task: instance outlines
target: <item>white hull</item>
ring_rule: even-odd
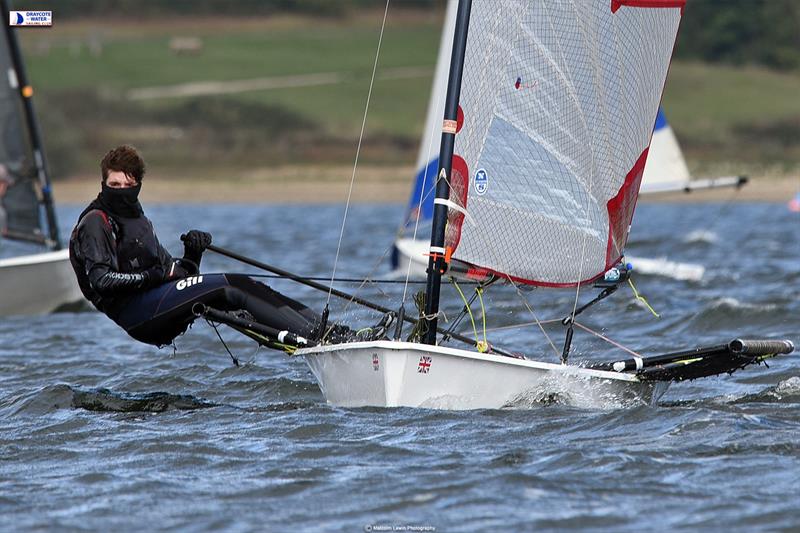
[[[0,260],[0,316],[45,314],[53,311],[62,305],[82,301],[83,297],[78,286],[74,273],[70,264],[68,250],[62,250]]]
[[[318,381],[326,400],[332,404],[344,407],[397,407],[402,406],[454,410],[529,406],[553,402],[589,408],[603,408],[655,403],[666,390],[669,383],[642,382],[632,375],[484,354],[457,349],[403,342],[376,341],[315,347],[298,350],[295,355],[304,357]]]

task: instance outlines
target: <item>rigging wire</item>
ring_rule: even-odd
[[[537,325],[558,358],[561,354],[546,331],[543,326],[544,323],[540,320],[520,288],[511,278],[510,276],[506,275],[510,282],[512,283],[521,299],[528,310],[534,318],[536,326]]]
[[[368,276],[364,278],[340,278],[336,279],[336,283],[342,283],[373,284],[377,285],[384,284],[403,284],[407,282],[402,279],[373,279]],[[283,275],[273,274],[263,274],[243,273],[243,275],[254,278],[283,279],[293,279]],[[309,276],[298,276],[299,279],[310,281],[330,281],[329,277]],[[409,280],[408,284],[425,284],[426,280]],[[378,261],[378,267],[381,263],[388,253],[388,248]],[[467,280],[466,284],[473,285],[477,284],[477,282]]]
[[[363,280],[356,280],[359,284],[346,304],[342,312],[346,313],[354,302],[354,300],[362,289],[368,284],[373,284],[378,290],[381,296],[388,298],[390,296],[380,288],[377,281],[371,279],[371,277],[384,261],[392,246],[385,248],[383,253],[375,262],[372,268]],[[402,280],[385,280],[392,283],[398,283]],[[341,282],[343,280],[337,280]]]
[[[642,357],[640,354],[607,337],[600,333],[591,329],[586,326],[574,321],[573,322],[576,326],[596,336],[614,346],[636,357]]]
[[[640,354],[598,332],[593,330],[582,324],[576,321],[573,322],[576,326],[614,346],[635,356],[640,357],[642,356]],[[515,329],[537,324],[535,322],[526,322],[524,323],[514,324],[506,326],[501,326],[487,329],[488,332],[507,330]],[[543,320],[539,323],[543,325],[552,324],[562,324],[562,319],[553,319]]]
[[[231,358],[235,367],[240,367],[240,363],[237,357],[234,356],[218,330],[218,324],[215,323],[208,319],[206,321],[214,330],[222,344]]]
[[[436,186],[432,187],[426,194],[425,190],[428,177],[429,164],[426,164],[422,185],[420,193],[420,199],[417,208],[417,212],[412,239],[416,240],[416,236],[418,231],[421,215],[421,211],[424,203],[430,194],[435,194]],[[431,132],[429,145],[425,161],[430,162],[434,147],[436,124],[435,120],[431,125]],[[406,275],[406,282],[401,301],[401,306],[406,302],[408,286],[411,273],[412,261],[410,257],[409,258]],[[437,108],[442,107],[443,93],[440,93]],[[434,176],[438,176],[438,170],[434,169]],[[440,161],[437,166],[441,165]]]
[[[329,305],[332,294],[332,288],[335,278],[347,216],[351,200],[354,182],[363,139],[368,112],[375,79],[385,26],[389,8],[390,0],[386,0],[386,4],[381,27],[368,93],[363,117],[361,126],[355,159],[348,192],[347,200],[345,208],[333,267],[330,281],[331,287],[328,292],[326,303],[326,307]]]

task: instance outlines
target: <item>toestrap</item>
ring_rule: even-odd
[[[314,342],[302,336],[287,330],[280,330],[260,323],[241,315],[216,309],[201,303],[196,303],[193,308],[194,315],[225,324],[251,338],[263,346],[273,349],[284,351],[291,354],[299,347],[313,346]]]

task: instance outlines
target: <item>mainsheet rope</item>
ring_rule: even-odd
[[[350,182],[346,204],[339,236],[335,258],[330,281],[330,286],[326,302],[326,309],[330,302],[332,294],[332,288],[335,278],[347,216],[349,210],[357,167],[359,159],[371,97],[373,90],[381,47],[383,38],[390,0],[386,0],[385,8],[373,68],[363,117],[360,132],[354,164]]]
[[[624,351],[638,357],[642,357],[640,354],[600,333],[591,329],[584,325],[574,320],[575,327],[576,326],[591,334]],[[500,326],[486,329],[489,332],[507,330],[520,328],[537,324],[537,322],[527,322],[505,326]],[[549,319],[538,322],[539,325],[556,324],[561,324],[563,319]]]

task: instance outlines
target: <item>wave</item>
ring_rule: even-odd
[[[757,403],[766,403],[793,404],[800,403],[800,377],[793,376],[779,382],[775,385],[767,387],[757,392],[739,395],[725,395],[706,398],[659,402],[660,407],[690,407],[697,408],[702,407],[717,408],[721,406]]]
[[[718,329],[720,324],[725,324],[726,328],[740,328],[744,327],[752,330],[754,326],[764,325],[771,326],[783,319],[788,311],[783,305],[768,303],[763,304],[743,302],[733,297],[722,297],[713,300],[698,312],[691,321],[691,327],[695,330],[705,331],[712,327]]]
[[[64,384],[45,387],[32,393],[13,399],[2,411],[10,415],[26,414],[33,415],[43,414],[63,409],[81,409],[102,412],[162,412],[172,410],[195,410],[216,407],[220,405],[191,395],[161,392],[130,393],[113,391],[105,388],[89,389],[79,388]]]
[[[684,237],[684,242],[690,244],[700,243],[709,244],[715,244],[718,240],[718,236],[716,232],[709,230],[703,230],[699,229],[691,232]]]
[[[633,267],[633,272],[637,274],[660,276],[683,281],[697,281],[701,280],[705,272],[705,267],[699,264],[679,262],[670,260],[665,257],[650,258],[627,256],[626,259]]]
[[[731,401],[729,403],[733,404],[750,403],[800,403],[800,377],[793,376],[785,380],[780,381],[777,385],[765,389],[759,392],[742,396]]]

